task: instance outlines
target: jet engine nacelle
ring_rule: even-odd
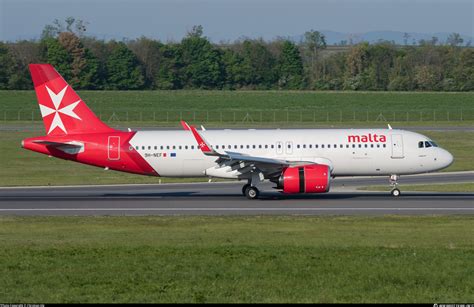
[[[294,167],[289,167],[284,170],[278,181],[278,187],[283,190],[284,193],[292,194],[293,193],[324,193],[329,191],[331,178],[329,166],[324,164],[311,164],[307,165]]]

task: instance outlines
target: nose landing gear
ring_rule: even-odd
[[[389,181],[392,188],[391,193],[391,195],[395,197],[399,197],[401,193],[401,192],[398,188],[398,184],[397,180],[399,179],[399,176],[395,174],[393,174],[392,176],[391,174]]]

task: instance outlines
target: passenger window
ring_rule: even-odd
[[[383,144],[383,148],[386,148],[386,144]]]
[[[259,145],[259,149],[263,148],[262,147],[262,145]]]
[[[240,145],[240,148],[243,149],[245,147],[242,145]]]
[[[142,150],[145,150],[145,146],[142,146]]]
[[[282,146],[279,144],[276,146],[280,149]]]
[[[169,151],[170,147],[168,144],[166,147]]]
[[[299,143],[297,146],[298,150],[300,147]]]
[[[323,145],[322,143],[321,148],[324,148],[324,144]]]
[[[303,148],[306,149],[306,144],[303,144]]]
[[[317,144],[315,144],[315,148],[318,148],[320,146]]]
[[[340,144],[340,148],[343,148],[343,146],[344,145]]]
[[[371,148],[374,148],[374,144],[371,144]]]
[[[312,144],[309,144],[309,148],[311,149],[312,148]]]
[[[357,146],[360,148],[363,146],[360,144]]]
[[[425,147],[428,148],[433,146],[427,141],[425,141]]]
[[[176,147],[174,144],[172,148],[174,149],[172,150],[176,149]]]
[[[328,143],[327,148],[331,148],[331,145],[329,144]]]
[[[352,144],[352,148],[355,148],[357,146],[354,144]]]
[[[271,148],[274,149],[274,145],[272,143]]]
[[[163,146],[161,144],[160,149],[163,150]]]
[[[151,146],[148,146],[148,150],[151,150]]]
[[[377,144],[377,148],[380,148],[380,144]]]
[[[255,149],[256,147],[256,145],[252,145],[252,148]]]
[[[216,145],[216,149],[219,149],[219,145]]]
[[[265,149],[268,149],[268,145],[265,145]]]
[[[246,145],[246,148],[249,149],[251,147],[248,145]]]
[[[136,146],[137,151],[139,148],[139,146]]]
[[[349,144],[346,144],[346,148],[349,148]]]
[[[186,151],[188,148],[188,146],[186,144],[185,147]]]
[[[179,147],[179,150],[183,149],[182,148],[181,144]]]
[[[367,148],[368,146],[368,144],[364,144],[366,145],[363,147]]]
[[[194,149],[194,145],[193,146],[192,144],[191,149]]]
[[[236,145],[234,145],[234,149],[237,149],[239,147]]]

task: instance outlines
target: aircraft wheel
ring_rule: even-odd
[[[245,196],[249,199],[257,199],[259,195],[259,191],[256,187],[250,186],[248,186],[245,191]]]
[[[391,191],[391,195],[395,197],[399,197],[401,193],[399,189],[396,188]]]
[[[246,190],[249,186],[250,188],[250,184],[245,184],[242,188],[242,193],[245,197],[246,195]]]

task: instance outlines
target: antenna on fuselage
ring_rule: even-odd
[[[390,124],[386,124],[388,125],[388,129],[391,130],[392,130],[392,128]]]

